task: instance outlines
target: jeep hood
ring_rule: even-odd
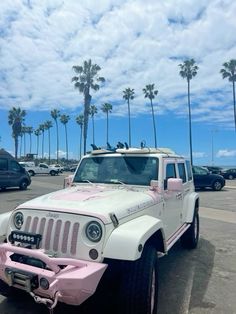
[[[102,220],[105,223],[111,223],[110,214],[114,213],[118,219],[121,219],[136,212],[140,211],[155,204],[160,202],[161,196],[155,192],[153,192],[143,188],[137,188],[131,189],[130,187],[118,186],[120,187],[115,186],[89,185],[76,185],[78,186],[68,188],[61,190],[35,198],[20,205],[17,209],[26,208],[38,210],[42,210],[71,213],[83,215],[92,216]]]

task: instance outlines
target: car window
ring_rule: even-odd
[[[172,178],[176,178],[176,174],[175,163],[168,163],[166,166],[166,179]]]
[[[0,170],[4,171],[7,170],[8,170],[8,163],[6,158],[0,158]]]
[[[184,163],[178,163],[179,176],[183,181],[183,183],[187,181],[186,176],[185,166]]]
[[[11,160],[9,166],[9,168],[10,170],[20,172],[21,171],[21,167],[20,166],[15,160]]]
[[[196,174],[200,175],[204,175],[208,174],[208,170],[200,167],[195,167],[197,166],[193,167],[193,173]]]
[[[187,172],[188,181],[191,181],[192,179],[192,172],[190,162],[189,160],[186,160],[186,164]]]

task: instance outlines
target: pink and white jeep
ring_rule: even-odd
[[[184,247],[191,249],[197,246],[199,235],[199,198],[194,188],[190,162],[168,149],[129,148],[114,151],[98,150],[93,151],[82,159],[73,177],[65,182],[65,189],[42,196],[24,203],[11,212],[0,216],[0,235],[2,240],[0,246],[0,289],[2,294],[6,295],[14,288],[27,291],[39,302],[46,304],[50,308],[54,308],[58,301],[73,305],[79,305],[94,294],[97,288],[104,286],[111,290],[116,279],[117,313],[138,314],[152,314],[157,312],[158,266],[158,257],[168,253],[171,247],[180,239]]]

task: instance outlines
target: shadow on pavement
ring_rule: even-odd
[[[210,279],[214,263],[215,247],[208,241],[204,239],[200,239],[198,249],[194,250],[183,250],[179,242],[175,245],[168,255],[159,260],[159,314],[167,314],[172,313],[176,314],[189,313],[194,308],[206,308],[210,309],[214,308],[214,304],[206,301],[204,298]],[[13,299],[4,299],[0,304],[0,314],[45,314],[49,313],[45,306],[36,304],[29,295],[23,293]],[[78,307],[68,306],[63,304],[59,304],[53,314],[95,314],[111,314],[115,313],[114,305],[110,303],[113,299],[111,295],[103,295],[103,299],[98,302],[94,302],[93,298],[83,306]]]

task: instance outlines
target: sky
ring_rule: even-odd
[[[199,68],[197,75],[191,81],[192,138],[194,164],[236,166],[236,134],[234,126],[232,83],[222,79],[220,72],[223,63],[236,58],[236,2],[231,0],[101,0],[97,1],[93,0],[5,0],[0,2],[0,147],[14,153],[14,143],[8,123],[8,112],[14,106],[26,110],[25,125],[35,129],[47,120],[51,120],[50,111],[57,108],[61,114],[69,114],[68,131],[69,158],[77,159],[79,155],[79,146],[80,130],[74,119],[83,112],[83,95],[76,90],[71,80],[75,73],[72,68],[75,65],[82,65],[84,61],[90,59],[101,67],[99,75],[107,79],[98,92],[92,92],[92,104],[98,108],[98,113],[95,117],[95,142],[97,146],[106,146],[106,116],[101,110],[102,104],[109,102],[113,108],[109,116],[109,142],[114,147],[118,141],[128,142],[128,113],[127,104],[123,98],[123,90],[128,87],[133,88],[135,92],[135,98],[130,102],[132,146],[139,147],[142,140],[146,142],[146,146],[154,147],[153,128],[150,101],[144,98],[143,89],[147,84],[154,84],[158,94],[153,101],[157,134],[157,147],[170,147],[180,155],[189,156],[187,82],[179,76],[179,64],[190,58],[194,59]],[[59,122],[60,148],[60,156],[65,157],[66,148],[64,126]],[[55,124],[51,130],[52,144],[52,156],[56,155],[56,131]],[[88,133],[88,151],[92,142],[92,125],[90,119]],[[48,157],[48,136],[45,132],[44,155]],[[26,136],[25,152],[29,153],[29,136]],[[32,152],[36,152],[36,138],[33,134]],[[39,154],[41,154],[41,140],[41,136]]]

